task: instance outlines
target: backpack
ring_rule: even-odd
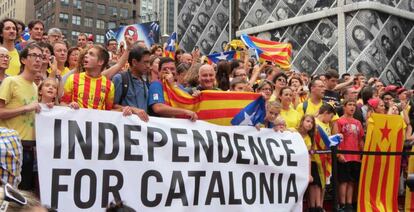
[[[129,72],[127,71],[125,71],[120,73],[122,81],[122,85],[121,83],[122,88],[122,92],[121,97],[118,103],[121,104],[125,98],[127,94],[129,86]]]
[[[120,100],[119,100],[118,104],[122,104],[122,103],[126,96],[127,95],[130,81],[130,76],[131,78],[129,71],[125,71],[120,73],[122,81],[121,87],[122,85],[122,91]],[[149,82],[147,80],[143,80],[141,77],[141,79],[144,83],[144,91],[149,88]]]
[[[306,112],[308,105],[308,100],[305,100],[303,103],[303,113],[306,114]]]

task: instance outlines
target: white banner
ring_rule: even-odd
[[[56,208],[60,211],[101,211],[114,199],[121,199],[128,205],[140,211],[174,212],[185,211],[199,212],[206,211],[224,212],[235,211],[243,212],[262,211],[302,211],[302,200],[308,183],[309,167],[309,158],[306,147],[300,135],[292,132],[278,133],[268,129],[257,130],[252,127],[229,127],[213,125],[202,121],[192,122],[182,119],[170,119],[151,117],[148,123],[142,122],[135,116],[123,117],[120,112],[101,111],[81,109],[76,111],[61,107],[56,107],[50,110],[46,109],[36,116],[37,153],[42,203]]]

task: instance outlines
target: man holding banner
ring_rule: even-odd
[[[148,107],[147,101],[148,97],[148,86],[147,82],[143,77],[149,70],[150,53],[148,50],[138,46],[134,46],[130,51],[128,60],[130,69],[125,72],[115,75],[112,80],[114,84],[115,88],[115,108],[118,108],[122,110],[124,114],[133,114],[137,115],[140,119],[144,121],[148,121],[148,116],[146,112]]]
[[[61,100],[63,105],[66,105],[75,109],[82,108],[87,108],[103,110],[112,110],[114,102],[114,93],[115,89],[113,83],[107,78],[101,75],[109,60],[109,53],[102,46],[96,45],[87,51],[83,64],[86,71],[82,73],[77,73],[70,76],[67,80],[64,87],[64,94]]]
[[[180,108],[172,107],[166,104],[165,105],[164,92],[164,84],[160,81],[155,81],[151,83],[149,90],[149,98],[148,103],[150,114],[157,115],[163,117],[184,117],[188,118],[192,121],[197,120],[197,114],[194,112],[186,109]],[[168,81],[171,84],[176,87],[180,86],[176,84],[177,71],[176,70],[175,61],[168,57],[164,57],[160,59],[159,66],[160,79]]]

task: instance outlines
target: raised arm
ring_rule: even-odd
[[[129,52],[132,47],[134,42],[133,38],[127,35],[125,36],[126,44],[127,48],[126,49],[123,53],[121,57],[119,59],[117,63],[109,68],[102,71],[102,75],[108,78],[108,79],[112,79],[112,77],[120,71],[122,70],[122,69],[126,64],[128,60]]]

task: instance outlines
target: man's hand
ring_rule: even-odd
[[[132,113],[138,116],[142,121],[147,122],[149,121],[149,117],[147,113],[143,110],[138,108],[132,108]]]
[[[192,111],[188,110],[186,110],[186,116],[188,116],[191,121],[194,122],[198,119],[198,117],[196,113]]]
[[[39,113],[41,111],[41,107],[38,102],[33,102],[33,103],[26,105],[24,109],[24,112],[28,112],[35,111],[37,113]]]
[[[126,106],[122,108],[122,112],[123,116],[128,116],[132,115],[132,108],[128,106]]]
[[[344,163],[346,162],[344,155],[340,154],[338,154],[337,157],[339,162]]]
[[[200,57],[200,50],[199,49],[195,49],[192,53],[193,60],[193,64],[195,64],[198,60]]]
[[[192,95],[193,97],[197,97],[201,95],[201,91],[199,90],[194,90]]]
[[[132,48],[135,41],[134,40],[131,36],[127,35],[125,35],[125,38],[127,50],[131,50],[131,48]]]

